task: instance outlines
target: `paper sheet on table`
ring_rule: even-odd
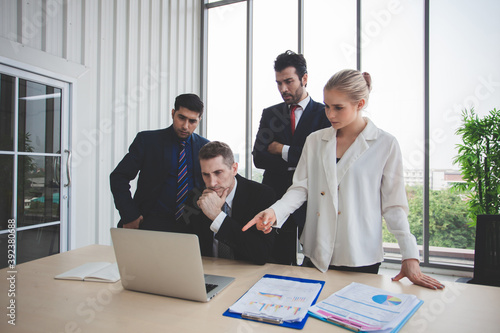
[[[353,282],[349,285],[320,302],[310,307],[309,312],[312,315],[321,319],[328,319],[335,321],[341,325],[346,324],[364,331],[394,332],[398,330],[423,302],[413,295],[392,293],[384,290]]]
[[[292,322],[301,321],[306,315],[310,306],[313,302],[322,287],[321,283],[306,283],[290,280],[263,277],[251,288],[235,303],[229,309],[230,312],[242,314],[243,313],[274,318],[280,318],[284,321]]]

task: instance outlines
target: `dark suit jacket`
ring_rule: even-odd
[[[227,216],[215,236],[218,241],[227,244],[234,251],[235,259],[251,261],[257,264],[264,264],[269,261],[274,239],[274,232],[267,234],[257,230],[255,226],[244,232],[241,230],[244,225],[253,218],[256,214],[272,205],[275,201],[275,195],[273,190],[267,186],[247,179],[236,174],[237,182],[237,186],[231,209],[231,217]],[[212,221],[207,217],[203,213],[197,204],[197,200],[201,194],[202,190],[196,190],[191,191],[186,201],[185,216],[189,218],[189,224],[193,231],[199,238],[201,251],[203,256],[213,256],[213,240],[214,234],[210,228]]]
[[[167,153],[177,144],[172,126],[165,129],[139,132],[130,147],[129,151],[110,175],[110,183],[115,205],[121,216],[118,226],[134,221],[142,214],[145,218],[157,202],[162,190],[168,171],[177,174],[177,170],[166,170],[167,160],[171,156]],[[199,149],[209,141],[193,132],[191,139],[191,143],[194,175],[193,180],[195,188],[203,186],[198,155]],[[136,193],[132,199],[130,191],[130,181],[139,174]]]
[[[272,187],[275,191],[278,198],[281,198],[291,184],[293,173],[288,171],[288,167],[296,167],[301,154],[306,139],[309,134],[315,131],[331,126],[331,125],[325,114],[324,105],[316,102],[311,99],[304,110],[293,136],[291,132],[289,110],[285,102],[270,107],[263,110],[259,128],[253,150],[254,163],[256,167],[265,170],[264,175],[263,183]],[[274,141],[290,146],[288,157],[288,162],[284,161],[281,156],[272,154],[267,151],[268,145]]]
[[[313,132],[331,126],[325,114],[324,105],[316,102],[311,98],[301,117],[293,136],[291,132],[290,111],[285,102],[270,107],[263,110],[259,128],[253,150],[254,163],[256,167],[265,170],[262,183],[267,185],[274,189],[278,199],[282,197],[292,183],[294,170],[289,172],[288,168],[297,166],[307,136]],[[305,223],[306,209],[305,203],[300,208],[296,210],[278,232],[275,238],[275,243],[273,254],[275,262],[282,264],[296,264],[297,225],[300,234]],[[271,154],[267,151],[269,144],[274,141],[290,146],[288,154],[288,162],[283,160],[280,155]]]

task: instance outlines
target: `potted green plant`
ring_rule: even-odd
[[[464,110],[462,114],[462,126],[455,132],[462,137],[462,143],[457,145],[458,149],[458,153],[453,162],[458,165],[461,171],[463,182],[453,184],[454,188],[467,195],[469,214],[471,226],[475,226],[477,215],[496,215],[500,214],[500,111],[495,108],[482,118],[472,108],[469,110]]]
[[[468,196],[467,201],[471,227],[475,225],[476,231],[473,279],[467,283],[500,286],[500,143],[500,111],[493,109],[485,117],[481,118],[471,109],[462,112],[462,126],[455,132],[462,137],[462,143],[458,145],[458,154],[453,161],[460,166],[463,182],[454,184],[455,188]]]

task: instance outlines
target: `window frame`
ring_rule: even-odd
[[[421,266],[432,268],[473,272],[473,266],[448,263],[436,263],[430,262],[429,247],[430,232],[429,227],[429,221],[430,167],[429,143],[430,131],[430,84],[429,80],[430,74],[430,0],[423,0],[424,8],[424,43],[423,47],[424,55],[424,113],[424,155],[423,206],[423,241],[422,248],[423,252]],[[214,8],[244,1],[247,2],[247,52],[247,93],[246,114],[247,120],[245,137],[246,143],[246,177],[250,178],[252,174],[252,161],[251,157],[252,143],[252,130],[251,126],[252,112],[252,64],[251,55],[252,49],[253,9],[253,0],[223,0],[208,3],[208,0],[202,0],[203,5],[202,18],[202,33],[201,50],[202,54],[201,81],[201,97],[206,103],[207,91],[207,58],[208,32],[208,10]],[[357,69],[361,70],[362,66],[361,57],[362,50],[361,46],[362,18],[362,0],[356,0],[356,23],[356,55]],[[298,16],[297,48],[299,53],[304,53],[304,0],[297,0]],[[400,263],[402,260],[385,258],[386,263]],[[201,126],[201,134],[206,136],[206,121]]]
[[[69,202],[69,186],[68,179],[62,177],[68,174],[69,162],[70,157],[69,153],[70,142],[69,138],[70,128],[70,85],[67,81],[60,80],[29,71],[17,68],[3,62],[0,60],[0,73],[14,77],[15,100],[14,111],[14,146],[12,151],[1,151],[2,155],[8,155],[13,156],[13,217],[15,224],[16,239],[19,231],[29,230],[58,225],[60,226],[59,239],[59,252],[66,252],[69,248],[69,235],[70,225]],[[19,80],[25,80],[61,89],[61,98],[60,153],[31,153],[19,151],[18,143],[19,127]],[[17,223],[18,221],[17,207],[18,203],[17,187],[18,173],[18,156],[60,157],[61,178],[60,191],[60,217],[59,221],[49,222],[27,226],[18,227]],[[0,235],[11,233],[9,228],[4,230],[0,230]],[[16,244],[16,254],[17,252],[17,242]]]

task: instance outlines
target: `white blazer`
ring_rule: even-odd
[[[272,206],[277,218],[276,227],[281,227],[291,213],[307,200],[307,214],[304,229],[300,240],[304,248],[304,254],[309,257],[316,267],[323,272],[327,271],[329,265],[346,266],[367,266],[383,261],[382,220],[383,215],[389,229],[395,236],[400,246],[403,259],[413,258],[420,259],[415,237],[410,232],[407,218],[408,206],[405,188],[401,154],[397,139],[377,127],[366,117],[367,125],[336,164],[336,130],[330,127],[310,134],[307,139],[293,178],[293,183],[283,197]]]

